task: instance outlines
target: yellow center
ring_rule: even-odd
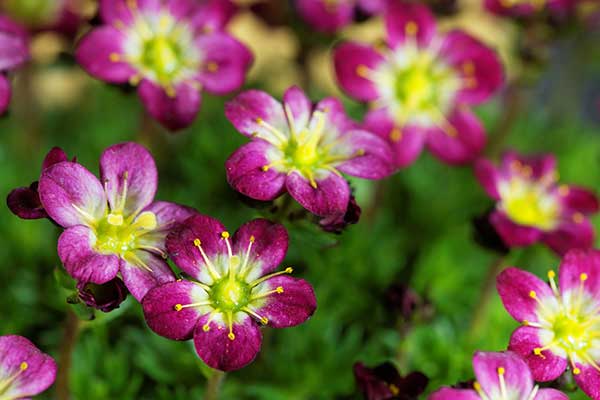
[[[184,62],[183,57],[183,53],[176,41],[166,36],[157,36],[144,43],[144,48],[141,61],[144,67],[154,71],[159,81],[164,82],[170,82],[183,66]]]
[[[545,186],[519,178],[514,178],[508,184],[500,186],[500,193],[502,201],[501,206],[512,221],[520,225],[535,227],[544,230],[549,230],[553,229],[557,222],[559,215],[559,204],[554,197],[549,194]]]
[[[124,219],[122,215],[118,213],[112,213],[108,214],[96,224],[94,229],[97,239],[94,247],[100,252],[106,254],[115,254],[125,258],[127,257],[129,252],[140,247],[137,242],[139,237],[155,229],[157,225],[156,215],[148,210],[136,216],[135,222],[132,220],[135,216]]]

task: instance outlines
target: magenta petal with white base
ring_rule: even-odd
[[[314,292],[311,285],[304,280],[284,276],[279,277],[275,277],[263,283],[256,288],[257,293],[265,292],[275,290],[281,287],[282,293],[267,297],[262,305],[257,307],[256,312],[261,315],[267,318],[269,325],[278,328],[284,328],[298,325],[306,321],[316,309],[316,300]]]
[[[355,98],[362,101],[372,101],[377,99],[378,95],[377,89],[371,80],[365,75],[365,71],[370,70],[375,70],[384,59],[382,55],[369,46],[357,43],[347,42],[336,46],[334,53],[334,63],[337,80],[341,87],[346,93]]]
[[[124,282],[131,294],[140,302],[150,289],[175,280],[175,276],[165,260],[160,256],[151,253],[147,251],[138,250],[133,252],[135,258],[131,258],[127,253],[125,256],[126,260],[120,260],[120,272]]]
[[[350,196],[350,189],[345,179],[331,172],[326,172],[324,177],[315,179],[315,187],[311,184],[310,180],[302,176],[298,172],[293,172],[286,178],[286,187],[291,196],[305,208],[315,215],[325,216],[345,213]]]

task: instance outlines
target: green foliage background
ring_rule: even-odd
[[[264,346],[257,360],[245,369],[228,374],[222,390],[222,399],[357,399],[351,365],[359,360],[371,365],[394,359],[404,374],[417,368],[431,377],[429,390],[472,378],[471,357],[475,350],[503,350],[516,324],[504,310],[494,290],[479,331],[469,331],[470,322],[479,305],[482,283],[496,256],[473,242],[470,218],[492,206],[468,168],[451,168],[424,154],[418,162],[381,183],[353,181],[364,214],[360,222],[339,236],[329,235],[301,225],[287,224],[292,236],[286,265],[294,265],[297,275],[308,279],[315,286],[319,307],[313,318],[300,327],[281,330],[265,329]],[[95,81],[75,108],[35,111],[26,118],[15,109],[0,121],[0,193],[6,194],[14,187],[27,185],[38,177],[42,158],[51,146],[60,146],[95,173],[99,155],[106,146],[131,139],[149,146],[157,160],[160,176],[158,198],[193,206],[202,212],[220,219],[232,230],[260,213],[244,205],[225,181],[224,160],[247,139],[238,134],[223,116],[224,99],[206,95],[200,117],[190,129],[174,137],[142,122],[143,112],[136,96]],[[191,343],[169,341],[151,332],[145,325],[139,306],[131,297],[115,312],[85,323],[75,350],[70,380],[74,400],[123,399],[202,399],[208,370],[199,362]],[[597,37],[581,34],[558,46],[549,70],[526,91],[526,102],[505,144],[527,152],[554,152],[558,157],[562,181],[600,187],[600,127],[583,115],[585,92],[598,82],[600,58]],[[5,206],[0,208],[0,282],[0,334],[21,334],[57,357],[68,306],[65,300],[69,293],[56,284],[53,271],[61,266],[55,250],[59,229],[45,221],[22,221],[11,214]],[[386,309],[383,299],[386,288],[394,282],[407,283],[431,303],[432,315],[415,319],[409,332],[401,333],[398,315]],[[512,252],[505,262],[542,274],[560,262],[548,249],[536,246]],[[499,100],[477,110],[491,132],[503,110]],[[365,111],[358,105],[347,100],[348,108],[357,119]],[[52,389],[38,398],[49,399],[55,397]],[[310,92],[315,100],[324,95],[314,90]],[[585,398],[580,394],[570,394],[573,399]]]

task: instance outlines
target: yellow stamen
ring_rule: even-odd
[[[201,244],[201,240],[199,238],[195,238],[193,242],[195,247],[199,249],[202,258],[204,262],[207,267],[207,272],[208,270],[209,274],[213,280],[217,280],[221,278],[221,276],[216,269],[204,251]]]
[[[110,53],[109,58],[111,62],[119,62],[121,61],[121,57],[120,54],[116,53]]]
[[[285,274],[290,274],[294,271],[292,267],[287,267],[285,270],[269,274],[262,277],[250,283],[250,287],[256,287],[257,285],[274,277],[277,276]]]
[[[358,76],[365,79],[369,77],[371,70],[365,65],[361,64],[357,66],[355,71]]]
[[[405,33],[410,36],[415,36],[418,32],[418,25],[413,21],[409,21],[405,26]]]

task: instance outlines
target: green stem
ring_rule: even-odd
[[[508,84],[503,100],[502,109],[502,113],[493,132],[491,133],[489,143],[486,149],[487,155],[494,157],[500,153],[513,128],[524,105],[521,83],[517,80],[516,80]]]
[[[218,400],[219,396],[219,392],[225,378],[225,372],[219,371],[214,371],[210,378],[208,379],[205,393],[204,400]]]
[[[56,382],[56,398],[59,400],[70,400],[70,387],[69,380],[72,361],[72,355],[75,348],[80,331],[80,321],[70,308],[67,313],[64,329],[63,337],[60,345],[59,364],[58,372]]]
[[[488,269],[482,285],[478,301],[476,304],[476,308],[473,314],[469,330],[471,338],[477,338],[486,319],[490,301],[495,290],[496,277],[504,268],[504,262],[505,258],[504,256],[500,256],[492,262]]]

